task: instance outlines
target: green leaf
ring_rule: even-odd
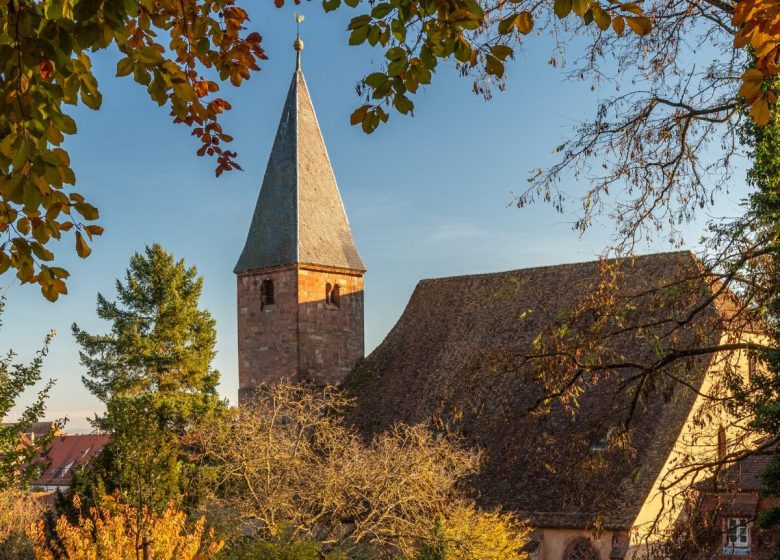
[[[370,15],[362,15],[356,17],[351,20],[348,26],[348,29],[353,30],[363,27],[367,27],[371,21]]]
[[[407,114],[413,110],[413,104],[406,96],[398,94],[394,96],[393,103],[394,107],[402,114]]]
[[[374,7],[371,12],[371,16],[376,19],[382,19],[392,12],[394,8],[390,3],[384,2],[386,3],[381,3]]]
[[[400,20],[394,19],[391,23],[391,28],[394,36],[397,40],[401,42],[405,41],[406,37],[406,28]]]
[[[138,50],[138,60],[145,64],[158,64],[164,62],[164,59],[161,53],[155,48],[151,46],[145,46]]]
[[[351,33],[349,39],[349,45],[353,45],[353,46],[361,44],[366,41],[368,29],[368,27],[366,26],[355,28]]]
[[[391,61],[401,59],[406,57],[406,50],[401,47],[394,47],[386,51],[385,55],[387,59]]]
[[[375,72],[366,77],[364,81],[369,86],[373,88],[379,87],[386,82],[388,78],[387,78],[386,74],[379,72]]]
[[[330,12],[335,10],[341,5],[341,0],[323,0],[322,5],[325,12]]]
[[[554,12],[558,18],[562,19],[567,16],[572,10],[572,0],[554,0]]]
[[[486,55],[485,69],[488,74],[493,75],[499,78],[503,77],[505,69],[503,62],[495,56],[491,54]]]
[[[407,62],[405,56],[402,58],[394,60],[388,65],[387,70],[387,74],[390,76],[396,76],[400,75],[402,71],[407,67]]]
[[[504,35],[512,32],[515,27],[515,23],[517,18],[518,18],[518,14],[513,14],[500,21],[498,25],[498,33]]]
[[[512,56],[514,50],[510,47],[505,45],[496,45],[491,48],[491,52],[498,58],[503,61],[508,57]]]
[[[589,6],[589,0],[572,0],[572,9],[578,16],[583,16],[587,10]]]

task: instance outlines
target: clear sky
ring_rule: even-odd
[[[122,276],[131,254],[157,241],[177,256],[197,267],[205,282],[202,303],[217,319],[218,339],[216,366],[222,374],[221,392],[234,402],[237,391],[235,276],[231,272],[242,248],[293,69],[294,10],[305,14],[303,68],[358,247],[366,264],[366,351],[377,346],[399,317],[416,283],[423,278],[485,272],[595,259],[609,242],[611,225],[604,220],[583,237],[571,230],[572,216],[560,215],[541,203],[521,210],[512,206],[512,193],[524,190],[529,170],[553,163],[552,148],[561,143],[577,122],[594,114],[597,99],[611,91],[591,91],[590,84],[571,82],[547,63],[553,45],[543,37],[530,37],[526,52],[508,65],[507,90],[487,102],[471,93],[471,79],[459,77],[453,66],[440,65],[433,84],[417,94],[414,118],[395,115],[371,137],[349,124],[349,114],[360,103],[353,90],[358,79],[381,63],[382,51],[347,45],[348,7],[326,15],[318,2],[277,10],[269,3],[248,3],[252,29],[261,33],[269,59],[258,74],[238,89],[227,86],[224,93],[234,107],[223,120],[245,169],[214,178],[213,161],[195,156],[196,143],[186,128],[172,124],[165,108],[158,108],[131,78],[115,79],[116,51],[101,52],[93,58],[105,101],[100,111],[74,110],[80,132],[68,142],[80,192],[99,207],[106,231],[87,260],[77,259],[71,241],[56,248],[61,264],[70,270],[69,295],[52,304],[44,300],[36,287],[21,286],[8,275],[0,277],[0,286],[8,298],[0,339],[0,352],[13,347],[22,361],[30,360],[50,329],[58,331],[44,365],[45,376],[57,379],[49,404],[48,418],[69,416],[69,430],[86,429],[86,418],[101,406],[83,387],[77,347],[69,330],[74,321],[89,332],[101,332],[108,327],[96,318],[95,301],[98,291],[113,299],[115,278]],[[739,182],[720,198],[717,214],[732,214],[745,189]],[[701,224],[688,227],[687,247],[695,248]],[[642,250],[667,250],[669,246],[659,242]],[[572,180],[569,192],[583,189]]]

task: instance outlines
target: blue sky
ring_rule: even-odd
[[[56,248],[60,263],[71,271],[70,294],[54,304],[45,301],[35,287],[21,286],[6,274],[0,281],[8,299],[0,337],[0,352],[12,347],[23,361],[31,358],[50,328],[58,331],[44,365],[44,375],[57,380],[49,402],[49,418],[69,416],[69,430],[86,429],[86,418],[101,406],[82,386],[77,347],[69,330],[72,322],[93,333],[108,328],[94,315],[97,292],[113,298],[115,279],[123,274],[131,254],[156,241],[197,269],[205,281],[202,303],[217,319],[218,339],[216,366],[222,374],[221,392],[233,402],[237,391],[235,280],[232,270],[244,242],[294,64],[294,11],[305,13],[303,67],[358,247],[366,264],[366,348],[372,350],[398,319],[417,281],[422,278],[485,272],[594,259],[610,241],[610,223],[599,222],[583,238],[571,229],[572,216],[557,214],[543,203],[522,209],[512,206],[512,193],[523,190],[529,170],[555,161],[550,152],[578,121],[593,115],[598,97],[611,91],[591,91],[590,84],[566,81],[562,72],[547,64],[553,45],[543,37],[530,37],[525,53],[508,66],[507,90],[487,102],[471,93],[471,80],[459,77],[451,65],[440,65],[433,84],[417,94],[414,118],[395,116],[370,137],[348,124],[350,112],[360,103],[353,90],[358,79],[381,63],[381,51],[347,46],[348,8],[324,15],[318,2],[276,10],[267,3],[249,3],[252,29],[261,33],[269,57],[260,73],[237,89],[227,86],[224,93],[234,106],[222,123],[232,136],[244,170],[214,177],[212,160],[195,157],[196,143],[186,128],[172,124],[165,108],[158,108],[130,78],[113,78],[118,54],[109,50],[93,57],[105,101],[99,113],[80,108],[73,111],[80,130],[68,143],[80,191],[99,208],[106,231],[87,260],[77,259],[70,243]],[[739,181],[720,200],[715,214],[732,214],[745,189]],[[702,222],[687,228],[686,246],[695,248]],[[667,250],[669,246],[660,241],[641,250]],[[583,187],[572,180],[566,189],[575,193]]]

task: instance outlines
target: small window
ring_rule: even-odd
[[[604,437],[598,440],[592,444],[591,449],[592,452],[603,452],[607,450],[609,446],[613,439],[616,429],[615,427],[609,428]]]
[[[600,560],[599,555],[592,545],[589,539],[581,539],[576,541],[567,554],[565,560]]]
[[[261,284],[261,309],[266,306],[274,304],[274,287],[272,279],[264,279]]]
[[[748,555],[750,545],[749,522],[747,518],[726,518],[725,539],[723,554],[736,557]]]
[[[330,283],[326,283],[325,290],[325,300],[326,304],[330,304],[330,298],[331,294],[332,286]]]
[[[336,307],[340,307],[340,289],[338,284],[335,284],[330,291],[328,303]]]

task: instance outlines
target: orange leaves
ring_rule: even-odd
[[[70,7],[71,2],[29,2],[35,9],[12,10],[13,4],[0,0],[0,129],[0,265],[0,274],[14,269],[21,282],[38,283],[48,300],[66,292],[63,274],[55,274],[44,264],[54,258],[47,244],[73,228],[76,253],[83,258],[91,254],[90,241],[104,230],[98,225],[81,223],[76,215],[88,223],[99,218],[97,209],[67,187],[77,180],[66,151],[60,148],[66,135],[76,134],[76,122],[62,111],[65,104],[80,104],[98,110],[102,101],[89,53],[115,46],[123,54],[116,67],[117,76],[129,76],[146,88],[153,102],[169,106],[175,122],[186,124],[201,141],[200,155],[215,156],[217,173],[240,168],[235,161],[236,153],[223,147],[233,139],[223,131],[217,119],[231,104],[218,96],[220,81],[239,85],[259,68],[258,62],[266,58],[259,33],[247,31],[248,13],[234,0],[133,0],[101,3],[101,17],[95,21],[93,14]]]
[[[644,15],[644,11],[638,3],[633,2],[615,3],[609,2],[607,6],[602,6],[598,0],[554,0],[553,10],[557,17],[562,19],[573,13],[582,19],[585,24],[589,25],[594,22],[601,31],[606,31],[611,27],[618,36],[622,35],[626,24],[637,35],[641,37],[648,34],[652,28],[652,21]]]
[[[39,62],[39,72],[42,78],[46,80],[51,79],[54,74],[54,67],[53,62],[49,59],[45,57],[40,57]]]
[[[756,124],[765,125],[770,121],[771,115],[770,107],[776,103],[776,93],[773,87],[767,85],[780,71],[778,64],[778,53],[780,46],[780,4],[775,0],[741,0],[735,7],[732,23],[739,28],[734,40],[734,47],[739,48],[748,46],[752,47],[756,60],[755,66],[744,73],[742,77],[742,85],[738,94],[744,98],[744,104],[750,108],[749,115]]]
[[[636,34],[640,36],[648,35],[652,29],[652,23],[648,18],[639,16],[635,16],[633,17],[626,17],[626,22],[631,30]]]

